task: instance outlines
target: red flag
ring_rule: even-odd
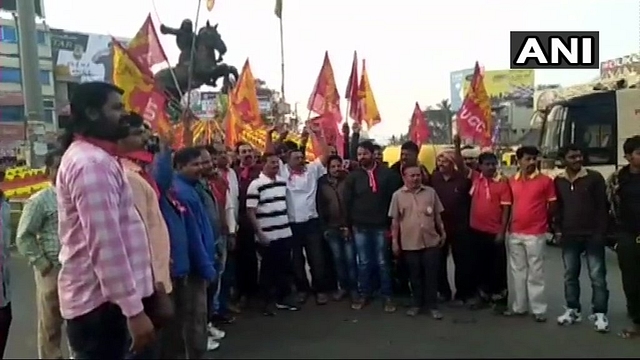
[[[357,53],[354,51],[351,73],[350,74],[345,93],[345,98],[347,99],[349,108],[349,115],[354,121],[361,122],[362,118],[361,105],[359,93],[359,85],[358,68]]]
[[[491,105],[484,83],[483,75],[478,62],[476,62],[473,76],[468,90],[461,108],[458,113],[457,117],[458,131],[461,138],[472,139],[481,146],[491,146],[492,130]]]
[[[335,113],[326,113],[326,114],[315,117],[309,120],[311,122],[316,124],[321,129],[321,135],[328,145],[335,146],[340,156],[343,156],[344,140],[339,128],[336,120],[334,116]],[[314,137],[313,143],[312,143],[314,155],[318,157],[323,154],[319,154],[320,148]]]
[[[149,13],[143,24],[134,37],[129,43],[127,49],[128,53],[135,59],[145,73],[152,75],[151,68],[156,65],[163,63],[168,63],[167,57],[160,43],[151,15]]]
[[[342,122],[342,116],[340,110],[340,97],[336,87],[333,69],[329,59],[328,52],[325,52],[323,64],[308,102],[307,109],[321,115],[328,113],[335,113],[331,116],[338,122]]]
[[[430,132],[428,126],[427,120],[424,115],[417,101],[414,110],[412,116],[409,129],[409,138],[420,147],[424,144],[428,142],[430,136]]]

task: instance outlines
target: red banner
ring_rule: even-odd
[[[321,132],[321,135],[324,139],[327,145],[335,146],[340,156],[343,156],[344,139],[339,127],[336,118],[341,115],[334,113],[327,113],[324,115],[318,116],[311,119],[309,121],[316,124],[319,128]],[[317,157],[321,155],[319,152],[322,148],[314,141],[313,145],[314,155]]]
[[[482,146],[491,146],[492,133],[491,126],[492,122],[491,113],[491,104],[484,85],[483,75],[478,63],[476,62],[474,73],[471,83],[462,106],[457,115],[458,132],[461,138],[466,139],[471,139],[473,142]]]
[[[417,101],[412,116],[409,131],[409,138],[420,147],[424,144],[428,142],[430,136],[430,132],[428,127],[427,120],[419,105]]]

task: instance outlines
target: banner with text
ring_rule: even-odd
[[[111,41],[112,37],[108,35],[82,33],[76,32],[71,32],[59,29],[51,29],[51,38],[52,56],[55,66],[54,70],[56,77],[80,82],[99,81],[106,81],[111,82],[113,71],[113,53]]]
[[[616,58],[601,62],[600,67],[600,78],[604,80],[608,79],[619,78],[619,77],[631,74],[640,74],[640,54],[632,54],[617,58]]]
[[[450,99],[451,109],[455,112],[461,108],[465,95],[464,83],[467,76],[472,76],[474,71],[473,67],[468,69],[458,70],[450,73]]]
[[[499,103],[505,101],[509,101],[513,102],[517,105],[522,106],[533,107],[533,96],[535,89],[535,74],[534,70],[486,70],[484,73],[484,84],[488,95],[492,103]],[[470,84],[473,74],[471,74],[465,77],[463,88],[465,95]]]

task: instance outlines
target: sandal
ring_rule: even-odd
[[[384,305],[384,312],[388,313],[392,313],[396,311],[397,309],[396,305],[395,304],[391,299],[386,299]]]
[[[624,339],[632,339],[637,338],[640,334],[635,328],[624,328],[619,334],[620,337]]]
[[[412,317],[413,317],[417,316],[420,312],[420,308],[418,307],[411,307],[406,311],[406,315]]]

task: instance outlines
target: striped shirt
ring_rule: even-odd
[[[123,167],[113,155],[113,151],[105,141],[76,139],[62,157],[56,181],[59,218],[60,254],[61,269],[59,273],[58,286],[61,314],[64,319],[72,319],[88,313],[106,302],[118,305],[127,318],[143,312],[142,299],[151,295],[153,288],[149,243],[144,224],[134,206],[132,190],[126,178]]]
[[[246,208],[256,208],[256,218],[261,229],[268,241],[274,241],[288,238],[292,236],[287,209],[286,194],[287,196],[286,179],[278,175],[273,179],[261,173],[258,178],[252,181],[248,188],[247,193]]]

